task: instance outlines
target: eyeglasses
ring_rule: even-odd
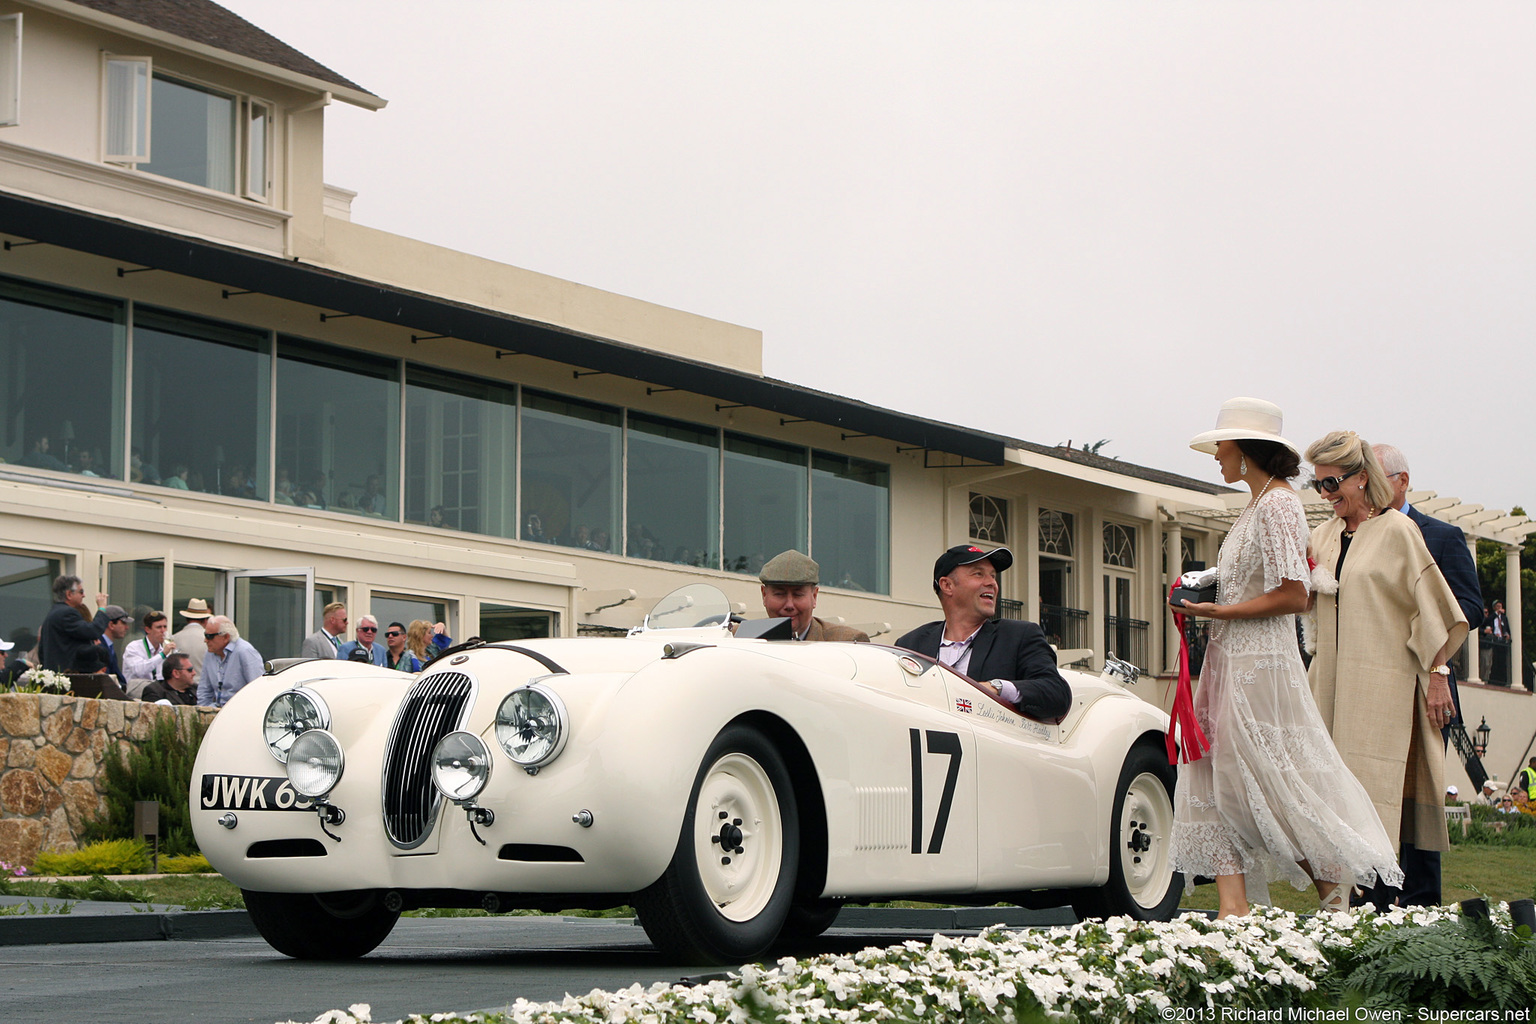
[[[377,627],[361,626],[357,627],[357,632],[377,632]]]
[[[1314,478],[1308,485],[1320,494],[1337,492],[1344,481],[1355,474],[1349,473],[1339,476],[1335,476],[1318,479]]]
[[[204,635],[206,639],[212,639],[217,638],[223,635],[221,632],[206,632],[205,630]]]
[[[387,631],[384,635],[388,638],[396,638],[404,636],[405,634],[401,632],[397,631]]]

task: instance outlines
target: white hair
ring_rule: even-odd
[[[1388,444],[1373,444],[1372,449],[1384,473],[1389,476],[1410,472],[1406,458],[1398,447]]]
[[[228,636],[232,641],[240,639],[240,633],[231,619],[225,616],[214,616],[206,621],[205,632],[209,631],[210,626],[213,632]]]

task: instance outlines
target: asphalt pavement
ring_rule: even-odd
[[[326,1010],[367,1002],[375,1021],[394,1021],[410,1013],[504,1008],[520,997],[542,1002],[592,990],[699,979],[701,969],[667,962],[631,919],[525,917],[403,918],[378,950],[356,961],[337,963],[300,962],[277,954],[257,935],[244,911],[198,911],[0,896],[0,906],[31,902],[37,912],[0,914],[0,1022],[65,1019],[82,1024],[118,1024],[122,1022],[234,1024],[310,1021]],[[1015,908],[964,908],[948,910],[872,910],[847,907],[827,935],[795,953],[848,952],[930,937],[936,932],[961,935],[998,922],[1015,927],[1072,922],[1071,910],[1026,911]]]

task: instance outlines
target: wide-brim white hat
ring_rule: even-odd
[[[1300,457],[1300,451],[1280,434],[1283,423],[1282,411],[1275,404],[1255,398],[1237,397],[1223,403],[1218,414],[1215,428],[1196,435],[1189,443],[1191,448],[1207,454],[1215,454],[1218,442],[1224,440],[1262,440],[1281,444]]]

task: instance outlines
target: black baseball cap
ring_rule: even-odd
[[[990,560],[995,570],[1000,573],[1012,566],[1014,560],[1011,551],[1005,547],[987,549],[974,545],[962,544],[949,548],[936,561],[934,566],[933,583],[936,589],[940,579],[950,574],[958,567],[983,560]]]

